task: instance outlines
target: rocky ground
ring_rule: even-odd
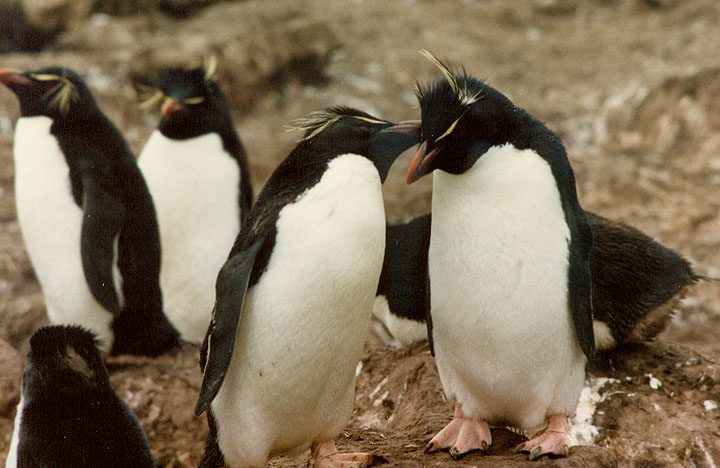
[[[0,65],[32,70],[50,64],[66,65],[84,74],[104,110],[125,134],[134,150],[139,151],[158,119],[138,109],[134,85],[163,65],[196,66],[211,52],[220,58],[219,80],[232,101],[239,132],[249,152],[256,192],[293,145],[294,137],[283,126],[315,109],[339,104],[350,105],[392,120],[418,118],[413,87],[439,77],[435,68],[417,52],[423,47],[501,90],[563,137],[576,174],[580,199],[586,209],[635,226],[688,258],[700,274],[720,277],[720,45],[720,5],[714,0],[492,0],[383,2],[379,0],[198,2],[198,9],[183,9],[181,1],[101,1],[71,14],[40,52],[8,52],[0,55]],[[450,404],[444,400],[433,361],[423,345],[397,351],[370,339],[360,368],[355,415],[338,442],[341,447],[377,451],[394,466],[717,467],[720,463],[720,284],[704,280],[692,288],[667,331],[653,344],[625,349],[601,358],[590,367],[589,388],[575,425],[579,445],[568,458],[530,462],[510,451],[521,437],[504,429],[493,432],[495,443],[488,456],[473,454],[455,463],[444,453],[426,456],[421,449],[451,416]],[[12,130],[19,109],[12,93],[0,89],[0,458],[8,449],[27,339],[45,319],[41,294],[26,256],[14,214]],[[121,357],[109,361],[113,384],[141,420],[161,467],[195,467],[200,458],[207,424],[191,414],[200,381],[196,348],[191,347],[156,360]],[[403,179],[410,155],[404,155],[391,172],[385,190],[389,221],[405,221],[429,210],[430,179],[406,187]],[[304,466],[306,457],[274,459],[272,466]]]

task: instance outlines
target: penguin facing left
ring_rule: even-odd
[[[306,134],[291,153],[274,171],[253,207],[217,279],[215,311],[200,354],[204,377],[195,413],[207,411],[210,430],[201,468],[261,467],[275,454],[301,451],[311,447],[311,460],[316,467],[347,467],[370,463],[375,459],[367,453],[338,454],[333,439],[349,421],[354,401],[355,371],[368,330],[384,252],[385,218],[381,186],[393,161],[406,149],[417,143],[418,122],[394,124],[350,108],[334,108],[315,115],[301,125]]]
[[[567,418],[574,414],[584,382],[586,361],[594,356],[590,274],[591,230],[577,198],[574,175],[561,141],[549,129],[496,90],[462,72],[453,71],[428,52],[424,53],[442,72],[445,78],[417,90],[422,114],[422,143],[408,169],[407,183],[433,172],[432,218],[428,260],[431,308],[428,324],[440,378],[447,396],[456,402],[454,419],[428,443],[428,452],[447,448],[455,458],[471,450],[485,450],[493,441],[488,425],[510,426],[527,432],[533,437],[518,448],[534,458],[544,454],[568,455],[570,442],[567,432]]]
[[[245,150],[235,130],[226,98],[213,78],[215,66],[213,61],[204,67],[190,70],[170,69],[160,71],[155,82],[155,91],[144,104],[146,108],[162,101],[162,117],[158,128],[153,132],[138,159],[138,164],[145,178],[156,208],[162,247],[162,266],[160,276],[166,315],[185,341],[200,344],[209,323],[214,299],[214,281],[240,229],[241,221],[248,214],[252,201],[252,189]]]
[[[0,69],[0,81],[15,93],[20,103],[21,115],[16,124],[14,142],[16,208],[25,246],[44,295],[48,317],[52,324],[79,324],[97,334],[103,350],[116,354],[158,355],[178,345],[178,334],[164,316],[159,281],[160,259],[160,242],[153,203],[134,157],[119,131],[98,107],[89,89],[78,74],[66,68],[51,67],[24,73],[11,69]]]
[[[87,467],[98,468],[152,468],[156,466],[153,456],[141,426],[132,412],[113,390],[94,335],[80,326],[55,325],[42,327],[31,338],[27,364],[23,374],[21,399],[18,405],[13,436],[5,468],[39,468],[44,467],[67,468]]]

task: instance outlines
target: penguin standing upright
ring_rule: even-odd
[[[252,190],[246,155],[241,142],[234,128],[225,96],[212,78],[214,66],[210,65],[204,69],[170,69],[159,72],[155,85],[157,89],[146,103],[163,102],[160,126],[152,133],[138,160],[156,208],[162,247],[162,266],[160,276],[166,315],[185,340],[200,344],[209,323],[214,299],[214,281],[239,231],[242,219],[248,212],[252,203]]]
[[[590,254],[592,243],[590,227],[578,201],[573,173],[560,138],[493,88],[463,73],[452,70],[426,51],[425,55],[441,69],[446,78],[417,91],[422,115],[422,143],[407,172],[408,184],[434,171],[433,181],[431,234],[428,254],[431,306],[430,335],[442,384],[448,396],[456,402],[454,419],[428,443],[428,451],[448,448],[454,458],[474,449],[485,450],[492,442],[489,425],[511,426],[536,435],[518,448],[535,458],[543,454],[568,455],[567,417],[574,413],[583,385],[586,361],[594,355],[591,297]]]
[[[56,325],[40,328],[30,340],[29,360],[23,375],[21,400],[18,405],[13,436],[5,468],[30,468],[43,467],[66,468],[88,467],[119,468],[154,468],[155,462],[142,429],[132,412],[113,391],[93,334],[79,326]]]
[[[29,257],[42,289],[50,322],[56,324],[79,324],[93,331],[100,341],[103,350],[116,354],[157,355],[177,345],[179,336],[163,314],[159,277],[160,263],[160,241],[152,200],[134,158],[121,134],[98,107],[89,89],[79,75],[67,68],[51,67],[34,72],[23,73],[10,69],[0,70],[0,81],[13,91],[19,99],[21,115],[16,125],[14,141],[15,191],[18,220]]]
[[[591,256],[592,297],[594,335],[596,350],[607,351],[626,343],[642,343],[653,339],[667,326],[678,303],[684,296],[690,286],[703,277],[696,274],[687,260],[678,253],[628,225],[585,211],[593,236],[593,252]],[[431,216],[427,213],[404,224],[389,225],[387,229],[385,257],[373,313],[387,331],[395,342],[404,345],[427,339],[426,317],[430,306],[430,299],[426,287],[428,273],[427,260],[431,227]]]
[[[269,456],[311,448],[311,459],[316,467],[357,466],[374,460],[369,454],[338,454],[333,439],[349,420],[354,400],[355,372],[368,328],[384,252],[385,220],[381,186],[393,161],[406,149],[417,143],[418,123],[396,125],[350,108],[332,108],[304,122],[305,136],[271,176],[257,200],[217,278],[215,310],[201,353],[204,377],[195,413],[207,410],[210,431],[201,467],[263,467]]]

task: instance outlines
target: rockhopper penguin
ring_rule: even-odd
[[[140,424],[132,412],[113,391],[93,334],[79,326],[55,325],[41,328],[31,337],[27,364],[22,380],[21,400],[17,407],[14,432],[5,468],[40,468],[44,467],[65,468],[155,468],[155,462]]]
[[[44,295],[49,321],[54,324],[80,324],[97,334],[103,350],[118,354],[157,355],[177,345],[179,336],[163,314],[159,277],[160,263],[160,241],[152,200],[134,158],[120,132],[99,109],[89,89],[79,75],[66,68],[53,67],[26,73],[10,69],[0,69],[0,81],[16,94],[20,103],[21,116],[17,122],[14,136],[15,192],[18,219],[27,251]]]
[[[200,345],[208,326],[214,299],[214,281],[239,231],[242,218],[248,213],[252,203],[252,190],[246,154],[234,127],[226,98],[213,78],[214,66],[210,64],[204,69],[168,69],[159,72],[151,96],[144,103],[147,108],[162,102],[162,117],[158,128],[151,135],[138,160],[138,164],[145,178],[156,208],[162,247],[162,266],[160,276],[166,315],[185,340]]]
[[[535,458],[543,454],[568,455],[567,417],[574,413],[583,385],[586,361],[594,355],[591,301],[590,255],[592,243],[590,227],[577,199],[574,176],[560,139],[542,124],[491,87],[465,74],[452,70],[429,53],[424,54],[442,70],[445,78],[418,90],[422,119],[422,143],[407,172],[408,184],[433,171],[432,222],[428,257],[431,305],[430,335],[442,384],[447,395],[456,402],[454,419],[428,443],[428,452],[446,448],[454,458],[474,449],[484,450],[492,443],[489,425],[510,426],[536,435],[518,448]]]
[[[215,311],[200,354],[204,375],[196,412],[208,411],[210,431],[201,467],[261,467],[275,454],[301,451],[311,447],[311,460],[315,467],[357,466],[373,462],[373,457],[366,453],[338,454],[333,439],[349,421],[354,401],[355,371],[371,319],[371,311],[382,264],[385,236],[385,218],[381,186],[392,163],[403,151],[418,142],[418,121],[395,125],[350,108],[332,108],[299,124],[306,134],[291,153],[274,171],[253,207],[217,279]]]
[[[690,286],[703,277],[696,274],[688,261],[679,254],[629,225],[586,211],[593,238],[593,251],[591,257],[591,273],[593,288],[592,304],[595,345],[597,350],[606,351],[627,343],[642,343],[653,339],[666,327],[674,311]],[[386,253],[373,312],[396,344],[406,345],[427,339],[426,318],[430,305],[426,287],[428,271],[427,260],[431,227],[431,216],[426,214],[404,224],[388,225],[386,236]]]

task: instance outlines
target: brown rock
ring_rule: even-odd
[[[0,339],[0,415],[7,417],[14,414],[14,409],[20,398],[21,381],[25,360],[17,350],[4,340]]]

